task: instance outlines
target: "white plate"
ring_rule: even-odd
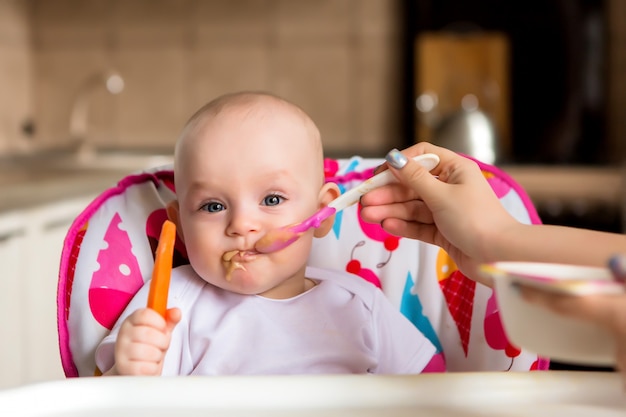
[[[340,417],[489,416],[533,416],[604,417],[623,416],[626,412],[626,399],[619,374],[610,373],[551,371],[523,372],[444,373],[407,376],[346,375],[326,376],[188,377],[101,377],[79,378],[31,385],[0,392],[0,416],[23,417],[103,417],[107,416],[126,417],[146,416],[153,417],[198,417],[202,416],[221,417]]]
[[[565,362],[597,366],[613,366],[615,362],[615,342],[612,334],[600,326],[553,312],[544,307],[528,302],[522,298],[515,284],[524,284],[548,291],[579,296],[594,294],[624,294],[624,285],[614,281],[610,271],[605,268],[543,263],[511,262],[499,262],[482,266],[480,271],[492,279],[505,332],[512,343],[548,358]]]

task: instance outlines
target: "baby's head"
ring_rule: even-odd
[[[324,184],[322,146],[319,131],[308,115],[297,106],[271,94],[246,92],[222,96],[204,106],[193,115],[183,130],[175,149],[175,180],[177,200],[168,207],[168,214],[177,225],[180,237],[184,240],[191,265],[202,278],[215,285],[239,293],[264,295],[279,298],[295,295],[304,280],[304,270],[314,235],[320,237],[328,232],[332,224],[332,218],[323,223],[321,227],[307,233],[295,243],[281,251],[270,254],[259,254],[254,249],[255,243],[270,230],[304,220],[340,194],[335,184]]]

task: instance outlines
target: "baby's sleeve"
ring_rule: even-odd
[[[377,343],[378,365],[374,372],[380,374],[414,374],[421,373],[436,353],[436,348],[424,334],[420,331],[380,292],[372,306],[372,319]]]

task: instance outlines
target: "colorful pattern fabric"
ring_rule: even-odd
[[[431,362],[428,371],[523,371],[548,369],[548,360],[509,344],[503,329],[493,291],[463,276],[449,256],[438,247],[414,240],[392,236],[377,225],[366,223],[358,215],[359,206],[355,205],[337,214],[331,233],[321,239],[315,239],[308,265],[318,267],[345,270],[378,286],[406,317],[428,337],[438,350],[437,360]],[[60,352],[65,375],[69,377],[99,375],[94,358],[95,348],[108,332],[134,294],[151,275],[157,241],[162,223],[166,218],[165,205],[175,198],[172,166],[165,166],[128,176],[96,198],[75,220],[67,234],[61,261],[57,299]],[[479,163],[485,176],[505,208],[520,221],[526,223],[541,223],[527,194],[505,173],[495,167]],[[326,159],[325,172],[327,181],[335,181],[343,192],[372,175],[373,170],[383,160],[357,157],[346,159]],[[188,264],[184,245],[177,240],[173,265]]]

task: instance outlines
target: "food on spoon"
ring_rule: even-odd
[[[294,232],[291,228],[295,225],[291,225],[282,228],[273,230],[272,232],[265,235],[257,242],[256,247],[261,248],[273,247],[274,246],[279,245],[279,247],[286,246],[285,244],[291,243],[291,240],[295,241],[297,239],[304,233],[302,232]]]

